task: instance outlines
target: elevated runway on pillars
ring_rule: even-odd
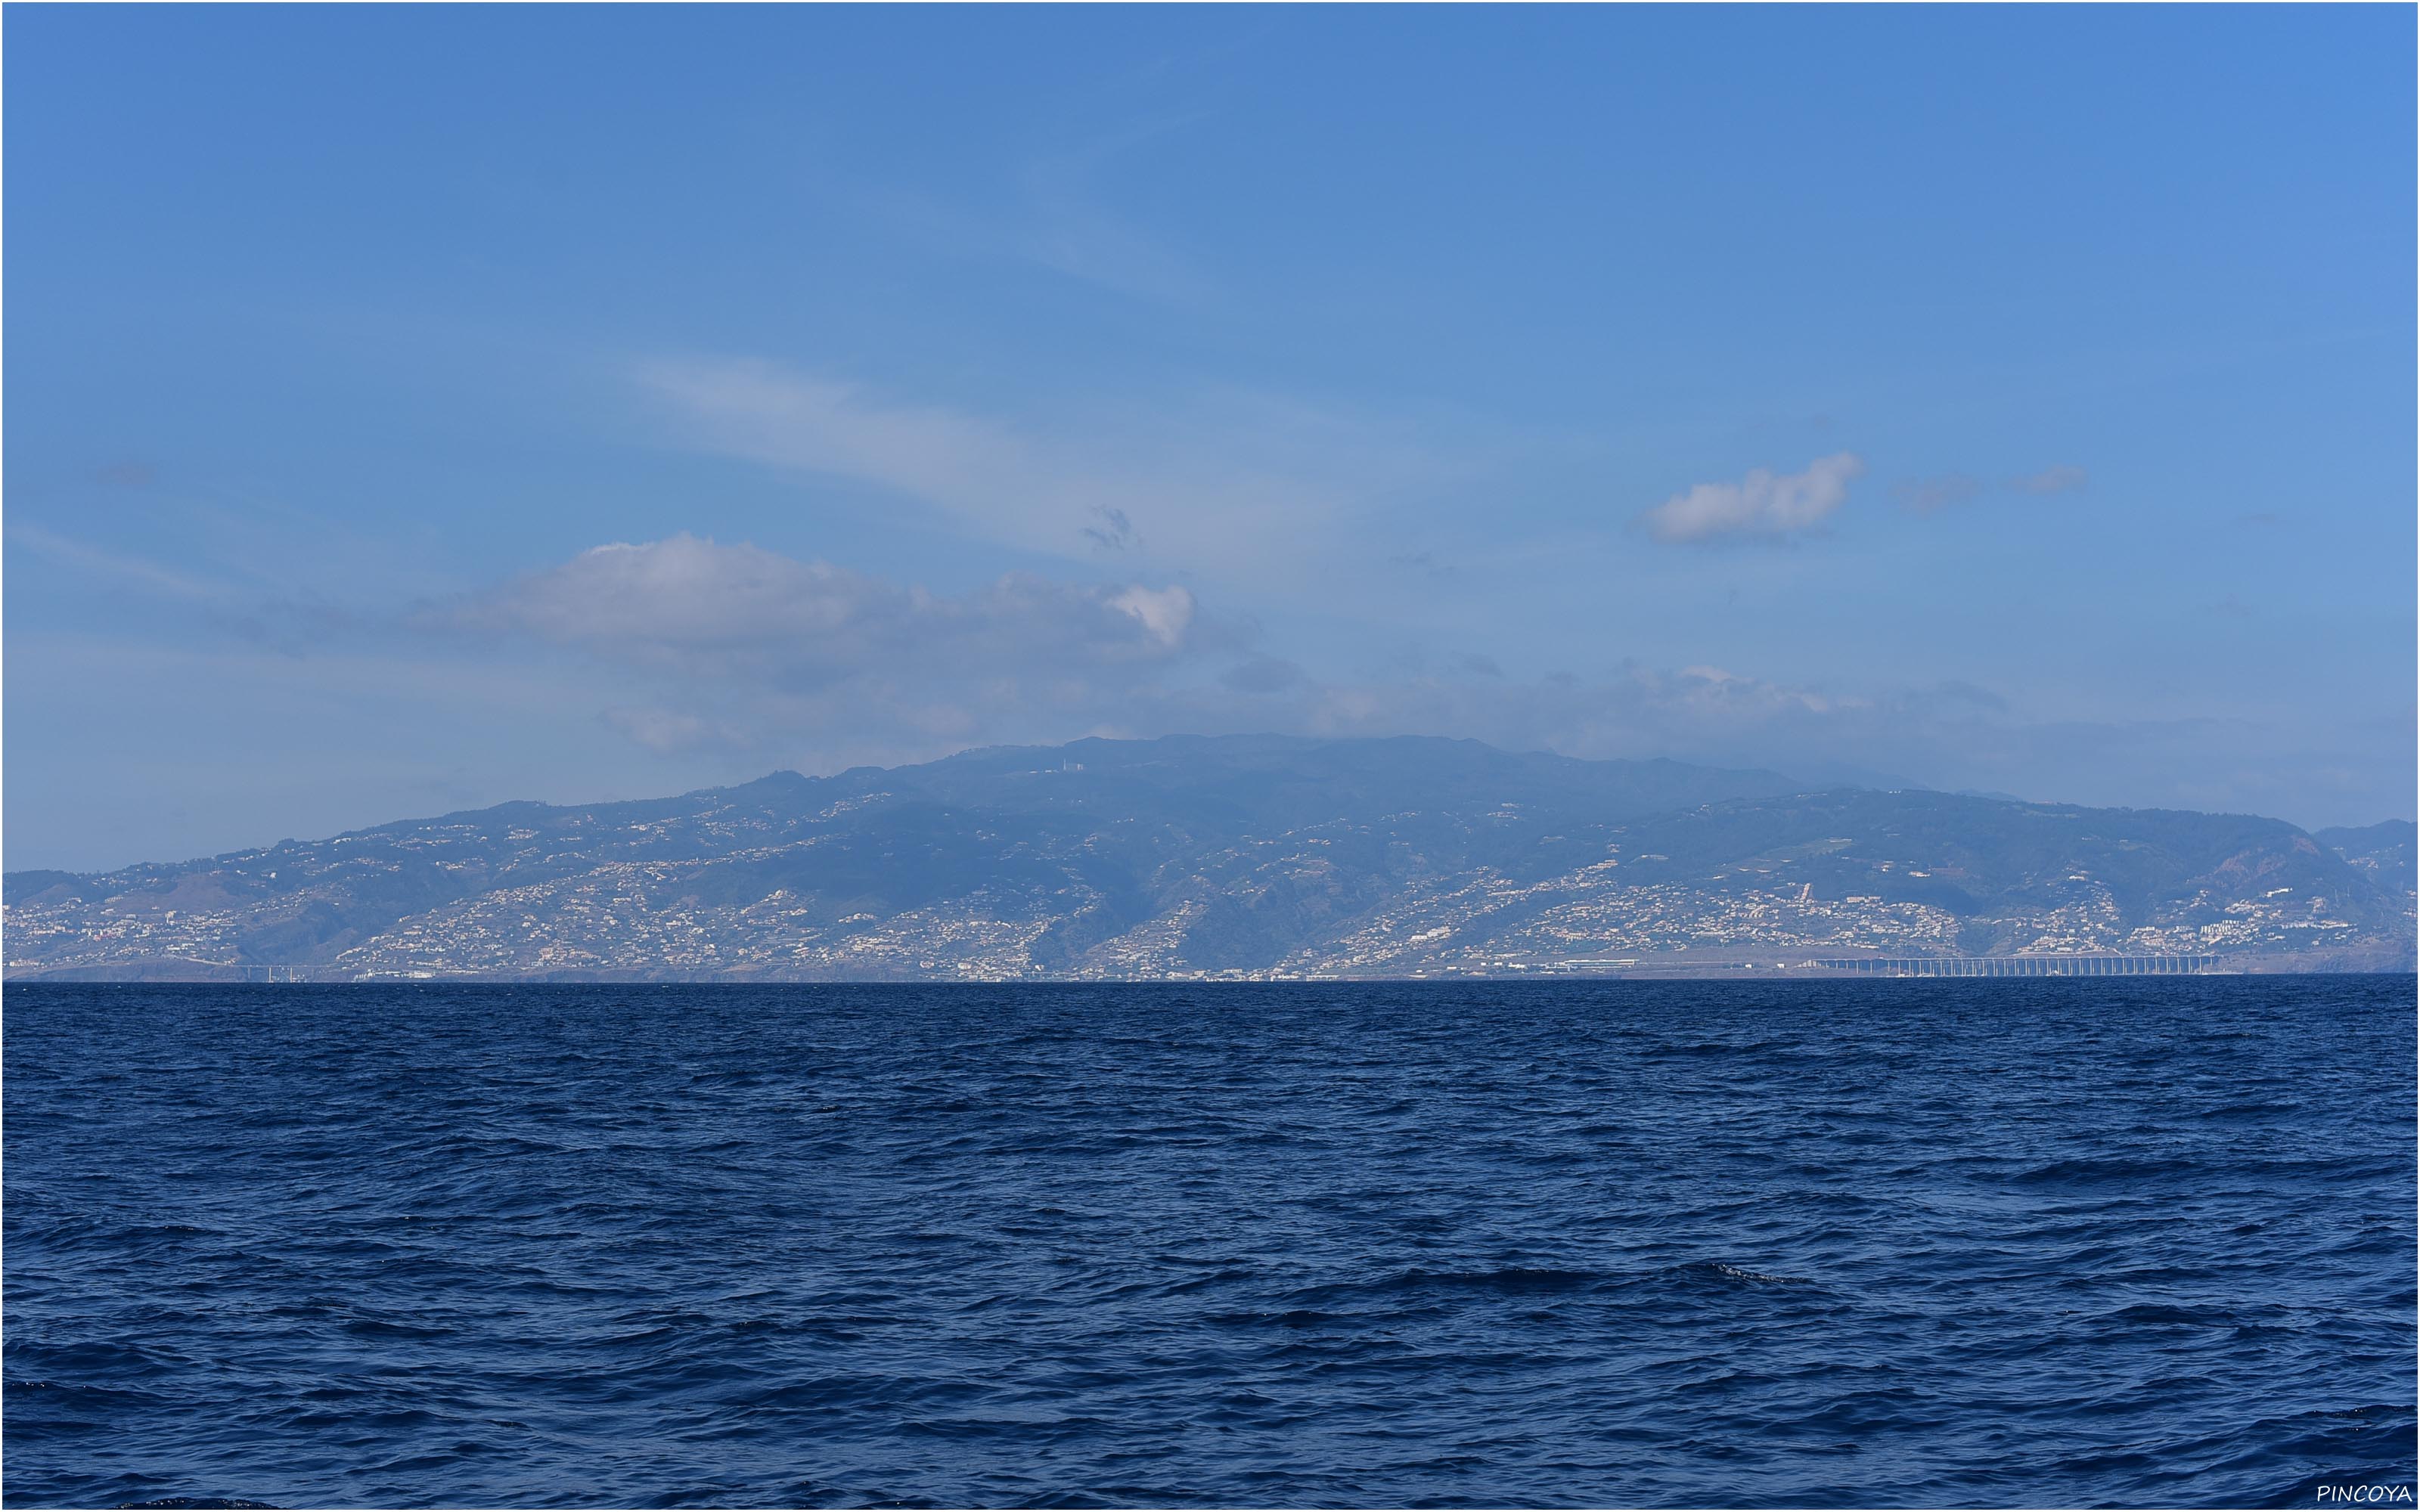
[[[1819,967],[1862,975],[1925,977],[2090,977],[2199,974],[2216,967],[2220,958],[2215,955],[2136,955],[2108,954],[1987,956],[1983,957],[1863,957],[1819,959],[1814,964]]]

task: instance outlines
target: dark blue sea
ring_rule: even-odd
[[[1154,1505],[2316,1504],[2323,1488],[2412,1488],[2415,1474],[2414,983],[2343,977],[2010,981],[1082,987],[8,987],[5,1001],[5,1503],[11,1507],[232,1497],[287,1506],[814,1504]]]

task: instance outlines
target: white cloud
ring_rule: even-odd
[[[1108,601],[1111,607],[1131,615],[1165,645],[1174,647],[1182,641],[1194,615],[1195,602],[1191,594],[1183,587],[1174,586],[1155,590],[1137,585],[1116,594]]]
[[[1845,500],[1849,483],[1865,471],[1863,461],[1854,454],[1842,453],[1817,459],[1799,473],[1777,475],[1761,468],[1736,483],[1700,484],[1647,512],[1642,520],[1655,539],[1669,543],[1699,542],[1726,536],[1787,535],[1814,528],[1834,513]]]
[[[519,634],[648,669],[769,687],[817,687],[866,676],[917,676],[948,683],[986,676],[1102,672],[1157,664],[1187,653],[1195,628],[1195,600],[1184,586],[1065,584],[1015,573],[956,598],[894,584],[823,563],[681,534],[653,543],[600,545],[557,566],[428,612],[423,624],[492,634]]]

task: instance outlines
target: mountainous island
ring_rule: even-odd
[[[6,970],[11,979],[1109,980],[1796,972],[1906,968],[1905,963],[2027,963],[2029,969],[2412,970],[2414,826],[2407,821],[2314,835],[2271,818],[2023,802],[1916,790],[1810,789],[1772,772],[1508,753],[1473,742],[1426,738],[1330,740],[1187,736],[978,750],[923,765],[766,779],[656,800],[559,806],[521,802],[194,860],[92,874],[23,871],[5,877]]]

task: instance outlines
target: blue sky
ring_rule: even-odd
[[[2414,17],[2408,8],[14,8],[6,30],[6,819],[11,869],[182,856],[505,799],[629,796],[1004,742],[1204,730],[1448,733],[1586,755],[1656,755],[2084,802],[2258,810],[2314,826],[2411,815],[2413,785]]]

